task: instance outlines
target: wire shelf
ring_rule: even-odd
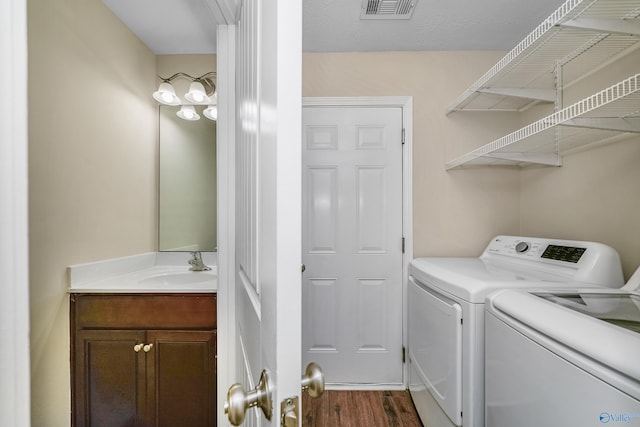
[[[561,164],[561,154],[569,150],[626,133],[640,133],[640,73],[620,82],[501,138],[491,142],[446,164],[447,170],[463,166],[498,165],[516,165],[539,164],[557,166]]]
[[[458,111],[521,111],[538,102],[555,102],[555,70],[558,65],[562,66],[562,78],[564,82],[571,82],[584,74],[585,70],[591,70],[627,51],[636,47],[640,40],[640,2],[636,0],[568,0],[453,102],[446,113]]]

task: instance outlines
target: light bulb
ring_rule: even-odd
[[[189,91],[185,95],[185,99],[191,103],[196,104],[206,104],[210,102],[210,98],[206,94],[204,87],[200,82],[195,81],[190,84]]]
[[[167,92],[163,92],[161,95],[162,100],[166,103],[170,103],[173,99],[173,98],[172,94]]]
[[[199,120],[200,118],[199,114],[196,111],[194,106],[192,105],[183,105],[180,109],[176,114],[176,115],[182,119],[192,121]]]
[[[217,107],[216,105],[209,105],[203,112],[203,113],[207,118],[211,120],[216,121],[218,116]]]
[[[157,91],[153,93],[153,98],[157,101],[163,104],[170,105],[180,105],[180,99],[176,96],[175,91],[173,87],[170,83],[164,82],[160,84],[160,85]]]

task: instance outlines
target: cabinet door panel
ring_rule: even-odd
[[[145,369],[145,356],[134,351],[134,346],[145,339],[144,331],[104,331],[89,330],[76,332],[75,369],[75,427],[124,427],[144,425],[145,399],[144,381]]]
[[[153,350],[147,354],[147,392],[150,397],[155,395],[155,399],[149,399],[150,419],[155,421],[154,425],[158,427],[207,427],[216,425],[215,411],[216,407],[216,383],[215,379],[216,359],[216,333],[212,331],[148,331],[146,340],[154,345]]]

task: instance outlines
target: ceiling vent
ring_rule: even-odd
[[[362,19],[408,19],[412,16],[417,0],[363,0],[360,17]]]

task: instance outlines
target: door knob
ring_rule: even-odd
[[[237,426],[241,424],[245,417],[246,410],[255,406],[259,407],[263,412],[268,421],[272,415],[272,406],[271,393],[267,371],[263,370],[258,384],[254,390],[246,392],[239,383],[233,384],[229,389],[227,395],[227,399],[224,404],[224,411],[232,425]]]
[[[324,375],[322,369],[318,364],[314,362],[310,362],[306,368],[305,373],[302,377],[302,390],[308,390],[309,395],[314,398],[321,396],[323,394],[325,387]]]

